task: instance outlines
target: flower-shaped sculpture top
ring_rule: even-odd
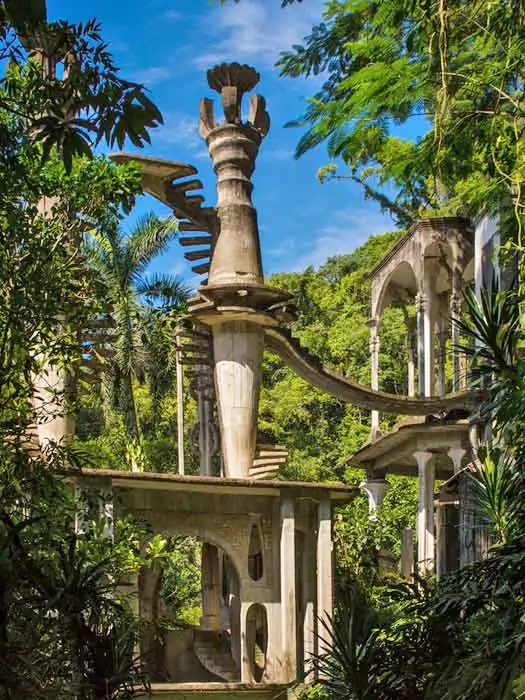
[[[226,124],[242,125],[241,109],[243,95],[251,90],[258,84],[260,77],[257,71],[249,66],[236,63],[227,64],[225,63],[210,69],[207,74],[209,86],[221,95],[223,109]],[[260,137],[264,137],[269,129],[269,116],[265,108],[265,99],[259,95],[253,95],[250,99],[250,106],[247,126],[255,130]],[[201,101],[200,128],[201,135],[206,138],[211,131],[219,126],[214,119],[213,110],[213,102],[207,98]]]
[[[258,72],[252,67],[235,63],[228,64],[224,63],[216,66],[208,70],[207,77],[210,88],[221,94],[223,87],[236,87],[238,91],[241,95],[252,90],[259,82],[260,76]]]

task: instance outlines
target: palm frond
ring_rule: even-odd
[[[150,276],[140,278],[135,285],[137,295],[144,297],[147,302],[153,305],[161,305],[167,310],[184,309],[191,291],[176,276],[168,274],[155,274]]]
[[[165,251],[168,244],[176,235],[178,231],[178,225],[177,220],[173,217],[159,218],[154,213],[149,213],[138,220],[127,241],[127,246],[130,253],[130,259],[133,269],[134,275],[141,275],[154,257]]]
[[[495,449],[488,452],[481,465],[472,477],[474,485],[474,493],[477,507],[483,516],[491,523],[496,535],[501,543],[507,542],[511,534],[512,526],[515,521],[519,504],[519,494],[516,493],[517,487],[515,460],[508,452]]]

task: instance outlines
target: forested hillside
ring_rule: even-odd
[[[366,385],[370,384],[369,331],[367,325],[370,313],[370,286],[368,274],[398,238],[399,232],[370,237],[366,243],[350,254],[331,257],[317,270],[310,268],[301,273],[285,273],[274,275],[270,280],[271,284],[288,290],[294,294],[298,312],[297,320],[291,324],[291,330],[304,346],[333,369]],[[320,392],[298,377],[275,356],[267,353],[260,413],[260,427],[290,449],[290,459],[284,473],[287,477],[308,480],[343,479],[345,457],[360,447],[367,438],[370,430],[370,421],[368,413]],[[389,308],[384,315],[381,336],[381,367],[382,389],[406,394],[406,332],[403,316],[399,309]]]
[[[395,232],[373,237],[350,254],[331,257],[317,270],[310,268],[300,273],[279,273],[270,278],[270,283],[294,293],[298,317],[290,326],[293,333],[306,348],[334,369],[366,385],[370,382],[369,333],[367,326],[370,306],[370,285],[367,275],[395,241],[399,234]],[[368,413],[324,394],[301,379],[276,356],[268,352],[265,359],[259,426],[262,433],[288,448],[290,456],[282,477],[305,480],[345,479],[345,457],[361,446],[368,437],[370,422]],[[134,397],[145,454],[143,469],[155,471],[176,471],[176,409],[174,373],[164,372],[162,391],[159,392],[158,379],[148,365],[156,362],[142,360],[143,367],[134,378]],[[108,401],[108,387],[97,383],[85,383],[77,431],[80,446],[89,452],[99,467],[125,468],[127,463],[126,402]],[[406,394],[406,333],[403,316],[399,309],[389,308],[384,315],[381,332],[381,367],[382,389]],[[185,403],[186,425],[190,428],[195,419],[195,408],[188,394]],[[181,312],[179,306],[163,321],[169,330],[175,316]]]
[[[370,414],[323,393],[300,378],[275,355],[267,351],[265,356],[260,411],[259,430],[269,440],[285,446],[289,452],[288,462],[281,470],[281,478],[311,481],[335,480],[358,484],[364,476],[361,469],[353,469],[348,457],[368,439],[370,430]],[[298,318],[290,324],[291,330],[304,346],[332,368],[367,385],[370,381],[369,334],[367,323],[370,311],[370,285],[368,274],[398,238],[400,231],[370,237],[366,243],[349,254],[331,257],[317,270],[309,268],[299,273],[280,273],[269,278],[271,284],[294,293]],[[384,502],[384,515],[381,526],[368,523],[366,499],[364,495],[354,502],[340,521],[338,531],[344,541],[344,549],[353,569],[358,565],[361,551],[383,547],[399,552],[399,533],[402,527],[413,527],[417,509],[416,480],[391,477],[392,486]],[[177,409],[174,373],[167,377],[160,395],[157,386],[152,384],[152,372],[142,372],[134,381],[134,392],[143,449],[141,469],[177,473]],[[77,426],[78,446],[88,452],[93,464],[102,468],[130,469],[130,437],[126,430],[126,412],[119,403],[108,403],[103,384],[84,384],[81,410]],[[388,391],[406,393],[406,327],[401,309],[390,307],[384,312],[381,329],[381,387]],[[196,409],[192,397],[186,391],[185,404],[186,448],[185,472],[197,471],[197,460],[189,446],[189,433],[196,419]],[[173,311],[164,322],[168,330],[173,324]],[[395,416],[384,416],[385,428],[395,420]]]

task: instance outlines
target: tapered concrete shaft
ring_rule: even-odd
[[[261,368],[264,345],[264,333],[261,327],[242,321],[231,321],[214,326],[213,336],[214,340],[215,376],[221,434],[222,448],[226,476],[239,478],[248,477],[256,449],[257,420],[260,386]]]
[[[259,76],[251,67],[225,63],[208,72],[209,85],[221,95],[225,123],[215,123],[212,101],[204,99],[201,104],[200,134],[205,138],[217,177],[217,234],[212,253],[208,283],[203,294],[215,304],[216,311],[213,319],[208,319],[213,332],[216,389],[225,473],[227,477],[248,477],[255,453],[258,408],[264,337],[263,327],[246,319],[249,311],[260,307],[265,294],[256,211],[252,203],[252,175],[260,143],[268,129],[269,121],[262,97],[251,97],[248,122],[241,122],[241,103],[243,94],[257,84]]]

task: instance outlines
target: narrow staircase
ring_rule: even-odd
[[[201,664],[206,670],[227,682],[236,682],[240,681],[240,669],[237,668],[231,654],[230,636],[225,632],[206,631],[197,629],[194,633],[194,643],[193,647],[195,655]]]

